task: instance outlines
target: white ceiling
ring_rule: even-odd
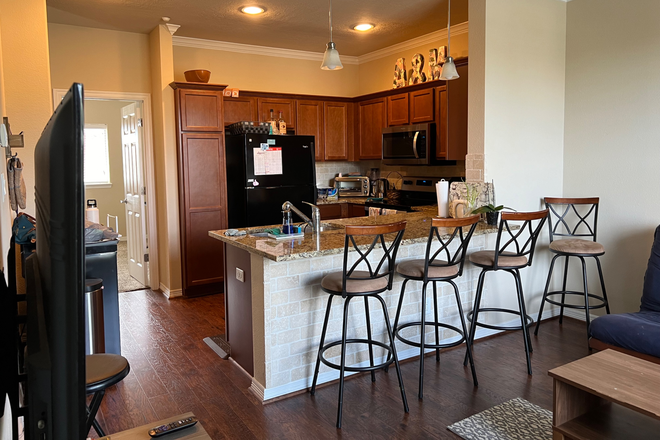
[[[329,40],[328,23],[328,1],[324,0],[96,0],[48,0],[48,22],[142,33],[148,33],[159,23],[162,16],[171,16],[171,23],[181,25],[176,35],[181,36],[239,43],[318,52],[323,52],[325,45]],[[333,39],[342,55],[358,56],[445,28],[447,21],[447,0],[333,0]],[[468,0],[453,0],[452,5],[452,25],[468,21]],[[265,8],[267,13],[257,16],[248,16],[238,11],[242,6],[255,4]],[[351,26],[362,22],[374,23],[377,27],[369,32],[352,31]]]

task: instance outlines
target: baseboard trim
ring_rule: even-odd
[[[171,290],[165,286],[161,283],[159,285],[159,289],[163,294],[165,296],[169,299],[170,299],[183,296],[182,295],[182,289],[179,289]]]
[[[262,402],[266,401],[265,400],[265,389],[260,383],[255,380],[257,379],[252,378],[251,384],[249,388],[249,390]]]
[[[300,380],[276,387],[270,388],[264,388],[253,379],[250,388],[258,397],[263,396],[263,402],[273,399],[293,394],[311,387],[313,376],[309,376]],[[317,384],[322,384],[339,379],[339,371],[333,370],[318,374]],[[400,361],[419,356],[419,348],[412,347],[397,353]],[[475,335],[475,339],[480,339],[500,333],[503,331],[483,328],[478,328]],[[545,309],[541,317],[541,320],[549,319],[558,316],[559,310],[555,308]],[[513,326],[521,324],[518,318],[499,324],[503,326]],[[374,359],[375,363],[385,362],[385,357]],[[345,379],[351,376],[357,372],[345,372]],[[366,366],[370,363],[365,361],[356,366]],[[448,338],[440,342],[442,343],[448,342],[454,338]],[[261,388],[257,390],[255,383],[257,383]],[[433,352],[433,349],[428,349],[426,353]]]

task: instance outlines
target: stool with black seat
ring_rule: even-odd
[[[395,364],[402,399],[405,413],[409,412],[392,330],[386,304],[380,294],[391,289],[394,275],[396,257],[407,223],[403,221],[391,224],[360,226],[346,226],[343,267],[342,271],[329,274],[323,278],[321,285],[323,291],[330,294],[322,330],[313,381],[310,394],[315,395],[317,380],[321,362],[327,366],[340,371],[337,422],[336,427],[341,429],[345,372],[370,372],[372,381],[375,382],[375,371],[386,367],[393,363]],[[347,339],[347,329],[349,305],[352,299],[364,297],[367,339]],[[332,304],[334,297],[340,297],[344,300],[342,330],[341,340],[328,343],[325,340]],[[372,338],[372,332],[369,308],[369,298],[375,298],[381,305],[389,341],[389,345]],[[346,366],[346,349],[348,344],[364,344],[368,345],[370,365],[364,367]],[[336,346],[341,346],[340,364],[331,363],[324,356],[325,351]],[[384,349],[390,357],[383,363],[374,366],[374,346]],[[355,263],[349,266],[349,251],[354,251],[358,254]],[[380,258],[372,256],[372,250],[381,248],[384,255]]]
[[[473,311],[469,312],[467,316],[471,323],[469,341],[472,347],[477,327],[481,327],[501,331],[522,330],[526,355],[528,374],[532,375],[530,354],[533,350],[529,333],[529,327],[533,325],[534,321],[526,312],[525,302],[522,283],[519,270],[526,267],[531,266],[538,238],[548,215],[548,209],[532,212],[503,212],[496,239],[495,250],[486,250],[473,253],[469,258],[470,262],[481,269],[478,281]],[[510,273],[515,281],[519,310],[500,308],[481,308],[481,303],[485,278],[486,273],[500,270]],[[494,325],[479,321],[479,315],[485,312],[492,312],[519,315],[521,322],[521,326],[508,326]],[[467,353],[463,364],[466,365],[468,358]],[[519,229],[514,226],[521,222]]]
[[[402,286],[394,323],[394,334],[396,338],[409,345],[420,348],[419,400],[423,398],[424,355],[426,349],[436,349],[436,363],[440,360],[439,354],[441,348],[455,347],[465,342],[473,379],[474,385],[478,385],[465,319],[458,287],[453,280],[462,275],[468,245],[481,216],[475,215],[470,217],[458,219],[448,218],[432,218],[432,225],[429,235],[424,259],[417,259],[405,261],[398,264],[397,272],[404,280]],[[443,282],[451,284],[454,290],[457,306],[462,328],[439,322],[438,311],[437,282]],[[422,282],[421,310],[420,321],[411,322],[399,325],[399,320],[407,283],[411,280]],[[426,290],[429,282],[433,282],[434,321],[426,321]],[[439,331],[440,327],[454,331],[460,336],[458,340],[440,344]],[[415,342],[402,336],[400,331],[412,327],[420,328],[420,342]],[[425,342],[426,326],[434,327],[435,333],[435,344]],[[451,243],[457,243],[456,250],[449,251]],[[437,250],[431,255],[432,248],[439,243]]]
[[[587,339],[589,338],[591,321],[590,316],[590,310],[606,307],[607,315],[610,311],[599,257],[605,254],[604,246],[597,242],[597,227],[599,198],[561,198],[545,197],[545,203],[550,212],[549,222],[550,238],[549,250],[555,254],[551,263],[534,334],[538,334],[541,315],[546,302],[560,306],[560,313],[559,324],[563,321],[564,308],[581,309],[585,310],[587,329]],[[569,262],[570,257],[578,258],[582,264],[583,284],[584,292],[567,290],[567,281]],[[600,280],[602,296],[589,293],[585,257],[595,259]],[[560,256],[565,258],[562,290],[548,292],[552,276],[555,262]],[[567,303],[565,295],[576,295],[584,297],[584,305]],[[561,301],[553,299],[548,297],[561,294]],[[596,304],[590,304],[589,298],[595,300]]]
[[[118,383],[128,375],[130,370],[130,366],[126,358],[120,355],[100,353],[86,356],[86,394],[93,394],[90,405],[87,409],[86,432],[89,432],[93,425],[99,437],[104,437],[105,433],[96,420],[96,415],[99,409],[107,388]]]

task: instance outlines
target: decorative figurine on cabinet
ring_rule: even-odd
[[[441,70],[446,58],[446,46],[442,46],[438,49],[431,49],[429,52],[429,73],[428,80],[435,80],[440,79]]]
[[[405,58],[399,58],[396,62],[394,72],[393,88],[399,88],[404,87],[407,83],[407,74],[405,66]]]
[[[418,53],[413,56],[412,61],[412,67],[410,75],[408,84],[411,85],[416,84],[420,84],[426,82],[426,75],[423,70],[424,70],[424,55]]]

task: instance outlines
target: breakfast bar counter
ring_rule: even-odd
[[[345,230],[345,225],[373,225],[407,221],[407,226],[397,257],[397,262],[424,257],[431,221],[438,207],[426,207],[419,212],[342,219],[323,222],[324,231],[317,235],[308,233],[303,238],[279,240],[251,235],[261,233],[266,228],[248,228],[242,237],[225,236],[224,230],[208,232],[210,236],[225,243],[225,287],[226,337],[231,346],[231,358],[245,369],[252,377],[251,390],[264,401],[308,388],[311,384],[328,294],[321,290],[321,281],[326,274],[342,270]],[[411,281],[407,285],[405,302],[401,314],[401,322],[418,321],[421,308],[421,282]],[[460,326],[453,291],[438,284],[438,301],[441,315],[447,324]],[[471,309],[478,271],[467,264],[463,276],[457,280],[464,309]],[[362,337],[367,334],[364,307],[350,305],[349,312],[349,336]],[[328,328],[327,341],[340,339],[343,309],[338,300],[333,306]],[[481,222],[473,236],[468,252],[484,249],[487,235],[498,230]],[[396,276],[391,290],[383,293],[390,315],[394,315],[403,279]],[[348,347],[347,365],[368,362],[368,347]],[[371,313],[372,334],[380,340],[386,339],[386,328],[382,314]],[[419,356],[419,349],[396,342],[400,359]],[[318,380],[321,384],[336,379],[339,372],[322,365]],[[325,356],[332,362],[338,361],[340,350],[336,347],[327,351]],[[449,341],[457,337],[449,330],[443,330],[442,339]],[[415,328],[410,328],[403,334],[410,339],[415,339]],[[357,252],[350,252],[348,262],[355,261]],[[376,359],[385,353],[375,352]],[[375,259],[379,253],[372,253]]]

